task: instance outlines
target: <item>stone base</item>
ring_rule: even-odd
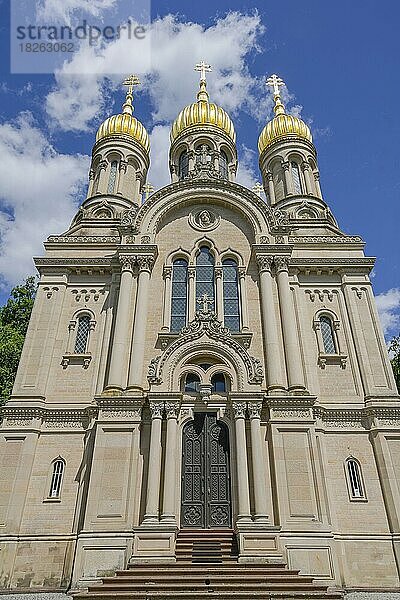
[[[239,557],[238,562],[243,563],[258,563],[262,562],[269,563],[280,563],[284,562],[283,556],[278,544],[278,531],[281,529],[270,525],[262,525],[258,522],[253,524],[237,524],[236,528],[239,551]]]
[[[177,528],[176,526],[169,526],[158,524],[152,525],[142,525],[134,530],[133,552],[128,564],[134,564],[154,562],[158,563],[162,562],[167,563],[172,563],[176,562],[175,551],[175,547]]]

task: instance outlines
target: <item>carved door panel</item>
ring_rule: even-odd
[[[227,427],[222,423],[218,421],[215,413],[196,413],[195,418],[184,427],[183,434],[182,494],[182,500],[181,521],[182,527],[193,528],[218,528],[231,526],[230,468],[229,467],[229,439]]]

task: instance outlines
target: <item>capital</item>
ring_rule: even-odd
[[[165,410],[167,419],[172,419],[170,418],[177,419],[180,407],[180,403],[178,402],[165,402]]]
[[[120,160],[119,165],[119,171],[125,173],[126,173],[128,164],[128,162],[124,160]]]
[[[272,268],[273,260],[274,260],[272,256],[266,255],[257,255],[257,261],[259,272],[261,273],[265,271],[271,272]]]
[[[154,263],[154,258],[151,256],[137,256],[136,259],[139,269],[140,273],[145,271],[150,273],[152,270]]]
[[[218,279],[222,278],[223,271],[221,266],[216,266],[214,269],[214,274],[216,279]]]
[[[290,165],[288,161],[285,161],[281,163],[281,165],[284,171],[288,171],[290,167]]]
[[[150,401],[149,406],[150,406],[151,418],[154,419],[162,419],[164,408],[164,402],[160,402]]]
[[[107,160],[104,160],[100,161],[98,166],[99,170],[104,170],[106,169],[108,164]]]
[[[95,171],[92,167],[89,172],[89,180],[93,180],[95,176]]]
[[[267,180],[270,181],[268,182],[273,181],[273,173],[271,171],[267,171]]]
[[[164,266],[163,271],[163,276],[164,280],[169,279],[172,277],[172,267],[170,266]]]
[[[258,402],[249,402],[248,404],[248,408],[250,419],[260,419],[261,415],[262,407],[262,402],[260,401]]]
[[[274,258],[274,262],[277,272],[286,271],[290,270],[289,269],[289,264],[290,260],[289,257],[283,256],[279,256]]]
[[[303,161],[302,163],[302,167],[303,171],[309,170],[311,169],[310,165],[307,161]]]
[[[133,272],[134,267],[135,263],[135,256],[129,255],[119,255],[119,259],[121,266],[121,270],[124,271],[128,271]]]
[[[243,418],[243,420],[246,416],[246,412],[247,404],[246,402],[233,402],[232,405],[233,410],[235,419]]]

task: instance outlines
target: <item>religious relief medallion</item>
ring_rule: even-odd
[[[215,229],[220,223],[220,217],[211,211],[207,209],[204,209],[193,212],[189,215],[189,223],[194,229],[202,231],[209,231]]]

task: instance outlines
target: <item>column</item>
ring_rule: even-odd
[[[273,180],[273,174],[270,170],[267,173],[268,188],[268,192],[270,203],[271,205],[275,204],[275,190]]]
[[[93,193],[93,188],[95,176],[95,172],[92,167],[89,172],[89,182],[88,187],[87,198],[91,197]]]
[[[276,309],[274,300],[273,289],[273,280],[271,271],[273,260],[273,256],[261,255],[257,255],[257,261],[259,269],[261,302],[265,353],[265,359],[267,374],[267,383],[269,389],[285,389],[284,378],[282,374],[280,345],[278,334]]]
[[[246,281],[246,267],[238,267],[239,288],[240,296],[241,320],[241,331],[247,331],[249,328],[248,305],[247,304]]]
[[[164,295],[163,318],[163,322],[162,331],[169,331],[171,322],[171,303],[172,281],[172,266],[165,266],[163,271],[164,285]]]
[[[261,418],[262,402],[250,402],[249,409],[251,429],[252,462],[253,470],[253,476],[255,511],[255,521],[260,522],[268,522],[266,485],[265,478],[264,454],[260,428]]]
[[[138,286],[135,311],[133,341],[130,365],[130,370],[129,374],[128,387],[141,387],[142,383],[144,354],[148,304],[148,294],[150,275],[154,260],[152,256],[138,256],[136,258],[139,268]]]
[[[119,162],[119,166],[115,184],[115,193],[124,196],[128,194],[129,192],[127,188],[126,182],[129,178],[127,173],[128,167],[128,162],[122,159]],[[131,164],[129,168],[133,168]]]
[[[245,422],[246,402],[234,402],[233,407],[235,422],[236,454],[237,472],[238,496],[238,522],[246,522],[251,521],[250,510],[249,485],[247,457],[247,449],[245,427]]]
[[[161,467],[161,454],[162,450],[161,443],[161,434],[162,418],[164,406],[164,402],[154,402],[150,401],[151,421],[150,447],[149,452],[149,462],[147,488],[146,504],[146,508],[144,520],[143,524],[152,523],[159,523],[159,503],[160,489]]]
[[[309,195],[313,195],[315,194],[314,187],[312,182],[310,170],[311,169],[310,164],[304,161],[302,165],[303,172],[306,186],[306,193]]]
[[[195,266],[189,266],[188,269],[188,318],[189,322],[193,321],[197,308],[196,304],[195,291]]]
[[[135,175],[135,186],[134,197],[134,201],[140,206],[142,202],[142,173],[138,170]]]
[[[292,185],[289,162],[282,162],[282,167],[284,172],[285,188],[285,196],[291,195],[293,194]]]
[[[301,357],[294,308],[290,289],[288,269],[289,269],[289,257],[275,257],[274,262],[277,269],[277,279],[282,325],[289,389],[305,389]]]
[[[132,292],[133,288],[133,268],[135,261],[135,256],[121,255],[119,258],[122,268],[114,333],[107,388],[114,388],[123,389],[126,385],[127,371],[128,349],[131,338],[131,330],[128,324],[131,323],[131,312],[133,304]]]
[[[317,196],[321,199],[322,199],[322,193],[320,185],[320,176],[319,172],[314,172],[314,176],[316,191]]]
[[[103,160],[99,163],[98,167],[99,171],[99,178],[96,193],[100,194],[104,194],[106,192],[107,186],[107,170],[108,164],[107,160]]]
[[[177,433],[178,429],[177,420],[180,405],[179,402],[165,402],[165,409],[167,420],[166,445],[165,454],[165,468],[163,498],[163,506],[162,521],[167,523],[176,524],[176,491],[177,487],[176,474],[176,461]]]
[[[214,268],[214,273],[215,277],[216,285],[215,309],[218,319],[223,322],[224,313],[223,292],[223,281],[222,277],[223,273],[221,265]]]

